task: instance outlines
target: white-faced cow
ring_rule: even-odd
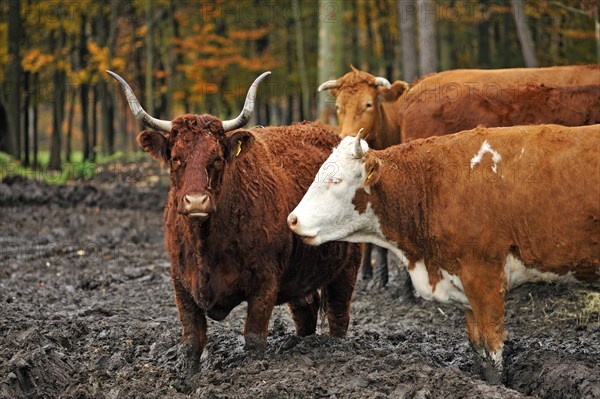
[[[166,244],[171,260],[171,273],[182,330],[183,339],[194,371],[207,340],[207,317],[219,321],[224,319],[234,307],[245,301],[248,305],[244,334],[247,346],[263,348],[266,342],[270,317],[275,304],[288,303],[299,335],[303,336],[315,333],[320,299],[318,288],[325,289],[330,335],[345,336],[349,323],[350,302],[359,265],[359,248],[354,244],[336,243],[319,248],[306,245],[287,228],[286,219],[289,212],[301,198],[319,167],[339,140],[337,135],[321,126],[306,123],[289,126],[236,130],[244,125],[251,116],[258,84],[268,73],[261,75],[250,88],[243,111],[235,120],[221,121],[212,115],[185,115],[170,121],[161,121],[150,116],[141,108],[130,87],[118,75],[111,73],[123,87],[133,113],[146,125],[156,129],[141,132],[137,139],[145,151],[162,163],[169,165],[171,184],[164,213]]]
[[[352,67],[352,71],[340,78],[323,83],[318,90],[328,90],[335,98],[341,137],[352,136],[361,128],[365,129],[364,138],[372,149],[378,150],[414,139],[452,133],[481,126],[494,127],[534,124],[558,124],[570,126],[578,126],[600,123],[600,65],[578,65],[542,68],[521,68],[492,70],[466,69],[452,70],[426,75],[410,85],[401,81],[396,81],[392,84],[384,77],[377,77]],[[363,273],[370,274],[370,255],[367,250],[363,256]],[[387,281],[387,269],[384,264],[379,274],[381,280]],[[384,254],[378,256],[385,259]]]
[[[327,160],[302,200],[288,218],[289,227],[307,242],[317,245],[331,241],[370,242],[387,248],[408,261],[408,270],[417,293],[424,298],[457,304],[465,309],[469,341],[483,364],[486,377],[496,380],[502,367],[502,353],[504,337],[504,297],[509,289],[528,281],[575,281],[600,285],[600,125],[569,127],[554,125],[532,125],[503,128],[479,128],[450,135],[418,140],[379,151],[370,150],[366,142],[352,137],[345,138]]]

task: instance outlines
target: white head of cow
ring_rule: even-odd
[[[288,224],[295,233],[301,236],[306,243],[316,245],[335,240],[354,242],[361,242],[372,241],[364,239],[373,235],[381,237],[378,222],[370,206],[362,213],[357,210],[353,202],[357,190],[362,189],[369,193],[369,174],[365,169],[364,163],[366,154],[369,150],[368,143],[358,137],[345,137],[321,167],[309,189],[301,201],[288,217]]]

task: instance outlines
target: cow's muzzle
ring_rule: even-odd
[[[203,221],[208,218],[209,214],[214,210],[212,204],[209,194],[196,195],[190,194],[186,194],[182,199],[182,213],[188,217],[196,219]]]
[[[287,221],[289,228],[296,234],[301,237],[301,238],[304,243],[314,245],[314,241],[315,237],[314,235],[308,235],[304,233],[301,229],[299,225],[298,217],[292,213],[288,216]]]

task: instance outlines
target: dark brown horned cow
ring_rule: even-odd
[[[258,83],[269,73],[262,74],[250,88],[243,111],[237,119],[223,122],[211,115],[185,115],[170,121],[162,121],[151,117],[142,109],[128,84],[114,73],[109,72],[122,85],[134,114],[147,125],[160,131],[144,130],[138,137],[139,144],[157,160],[170,166],[171,185],[165,209],[165,226],[166,244],[171,260],[171,272],[184,342],[195,368],[206,343],[207,317],[221,321],[241,302],[247,301],[248,307],[244,333],[247,347],[263,347],[266,343],[269,322],[273,306],[288,302],[298,335],[303,336],[315,333],[320,300],[318,288],[325,288],[330,335],[341,337],[345,335],[349,324],[350,303],[359,264],[359,249],[354,244],[336,243],[319,248],[306,245],[287,228],[286,216],[308,187],[320,165],[339,141],[336,134],[320,126],[306,123],[289,126],[236,130],[246,123],[252,112]]]
[[[370,150],[366,142],[352,137],[345,138],[326,161],[319,174],[337,166],[328,183],[315,180],[302,200],[288,217],[289,226],[307,242],[317,245],[332,241],[369,242],[386,247],[407,260],[409,274],[417,293],[424,298],[458,304],[465,312],[469,340],[479,360],[483,360],[484,376],[497,381],[503,364],[504,318],[504,299],[508,290],[525,282],[542,281],[582,282],[600,286],[600,125],[569,127],[554,125],[530,125],[498,128],[479,128],[450,135],[417,140],[378,151]]]
[[[560,124],[568,126],[576,126],[600,123],[600,65],[582,65],[540,68],[521,68],[492,70],[462,69],[429,74],[412,83],[409,90],[407,82],[397,81],[391,84],[385,79],[354,68],[341,78],[323,83],[318,90],[328,90],[335,97],[341,137],[353,136],[364,127],[364,138],[371,148],[378,150],[413,139],[453,133],[479,126],[496,127],[532,124]],[[363,256],[363,269],[369,271],[368,253]],[[386,271],[384,267],[382,279],[386,279]]]

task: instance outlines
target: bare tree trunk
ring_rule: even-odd
[[[38,149],[39,145],[38,134],[38,109],[37,98],[33,103],[31,111],[31,119],[32,117],[31,126],[32,132],[33,150],[33,163],[32,165],[35,170],[39,167],[38,156]],[[38,77],[37,72],[33,74],[32,84],[36,92],[38,88]]]
[[[24,91],[23,118],[24,122],[23,127],[23,136],[24,140],[23,151],[23,166],[28,167],[30,164],[30,135],[29,137],[30,129],[30,113],[29,111],[31,102],[29,86],[29,78],[30,74],[28,71],[24,76]]]
[[[340,65],[342,49],[342,0],[319,0],[319,34],[318,79],[319,83],[338,78],[340,73]],[[318,118],[321,122],[335,124],[334,100],[326,91],[322,91],[319,96],[319,100],[317,108]]]
[[[368,70],[369,66],[368,60],[370,59],[369,54],[368,17],[367,15],[369,3],[365,1],[357,1],[355,4],[357,16],[357,25],[355,28],[357,32],[358,52],[358,63],[357,67],[362,70]]]
[[[440,66],[440,70],[448,70],[453,68],[453,35],[452,28],[451,24],[444,20],[439,26],[440,38],[440,58],[439,62]]]
[[[75,103],[75,90],[69,90],[69,113],[67,117],[67,133],[65,151],[65,158],[67,162],[72,162],[71,154],[72,156],[72,134],[73,122]]]
[[[152,17],[153,13],[152,6],[152,0],[146,0],[145,4],[146,6],[146,24],[147,28],[145,36],[146,58],[145,81],[146,94],[145,105],[147,111],[150,115],[154,115],[154,107],[153,78],[152,74],[153,70],[153,22]]]
[[[437,52],[435,28],[436,22],[436,4],[434,0],[417,0],[418,10],[419,48],[419,69],[421,76],[433,72],[437,71]]]
[[[82,144],[82,155],[83,161],[90,160],[90,137],[88,104],[89,86],[87,79],[86,81],[79,82],[80,86],[80,102],[82,119],[81,120]],[[87,48],[86,26],[87,22],[85,16],[82,15],[79,36],[79,41],[78,58],[79,68],[84,68],[87,62],[87,57],[88,53]]]
[[[62,170],[61,159],[61,142],[62,124],[64,117],[64,112],[65,98],[64,94],[66,77],[65,76],[65,71],[58,68],[58,61],[55,66],[54,77],[54,86],[56,90],[53,105],[53,126],[50,150],[50,157],[48,165],[48,170]],[[56,48],[56,54],[57,62],[61,57],[61,51],[63,47],[65,39],[65,33],[61,26],[57,33],[58,38]]]
[[[97,158],[98,134],[97,112],[98,96],[98,89],[97,87],[93,90],[94,92],[92,108],[92,138],[90,160],[93,162],[95,162]]]
[[[413,0],[397,0],[399,31],[400,29],[401,35],[402,63],[403,73],[403,79],[408,82],[411,82],[418,76],[417,65],[416,35],[415,28],[416,6]]]
[[[8,89],[6,95],[5,101],[8,120],[8,134],[6,144],[6,149],[9,154],[20,160],[20,144],[21,130],[20,126],[21,116],[21,77],[22,73],[20,53],[21,27],[20,0],[10,0],[9,4],[8,29],[8,57],[9,61],[8,65],[5,85]]]
[[[114,154],[115,133],[114,122],[114,101],[110,90],[108,90],[106,79],[99,79],[98,86],[101,104],[101,123],[103,135],[103,152],[106,154]],[[99,45],[108,47],[108,62],[111,63],[116,40],[116,28],[117,24],[112,23],[112,14],[103,14],[103,19],[98,21],[99,31]],[[105,4],[114,5],[108,0],[104,0]]]
[[[303,37],[302,14],[302,9],[299,5],[297,0],[292,0],[293,9],[298,11],[298,17],[294,24],[296,44],[296,54],[300,76],[302,104],[301,118],[306,119],[310,119],[310,95],[306,63],[304,55],[305,50]]]
[[[478,68],[489,68],[491,63],[490,50],[490,39],[489,30],[491,25],[490,21],[484,20],[479,22],[477,26],[477,34],[478,56]],[[483,9],[481,10],[487,13],[489,5],[489,0],[479,0],[479,7]]]
[[[523,1],[521,0],[512,0],[515,22],[525,64],[529,68],[536,68],[538,65],[535,54],[535,49],[533,40],[527,24]]]
[[[596,6],[594,10],[594,22],[596,29],[596,63],[600,65],[600,7]]]

